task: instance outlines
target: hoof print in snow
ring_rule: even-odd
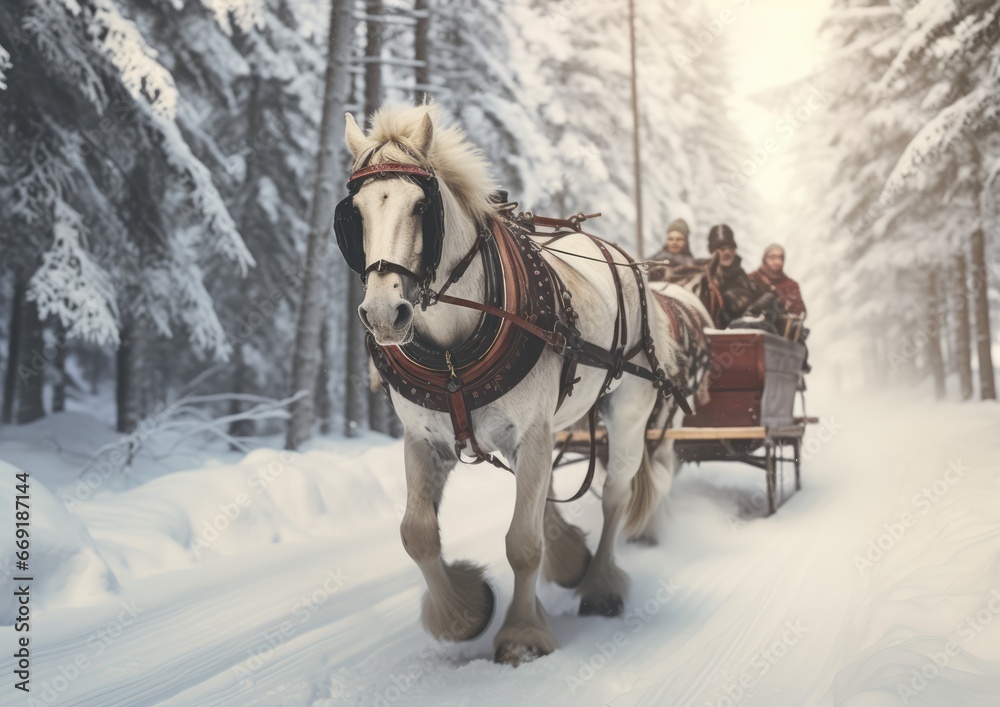
[[[579,612],[579,616],[596,616],[615,617],[620,615],[623,611],[624,604],[623,600],[620,596],[608,594],[596,595],[598,596],[584,597],[581,601]]]

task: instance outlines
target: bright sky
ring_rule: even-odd
[[[730,4],[736,17],[730,29],[735,33],[729,38],[737,54],[734,70],[738,87],[745,93],[752,93],[765,88],[781,84],[802,76],[810,70],[818,49],[816,34],[819,24],[830,5],[830,0],[731,0]]]
[[[742,126],[752,149],[760,148],[770,137],[777,140],[778,148],[771,153],[753,176],[751,185],[772,206],[777,205],[793,175],[786,160],[782,159],[785,136],[776,126],[781,116],[779,112],[771,113],[746,99],[755,93],[791,82],[808,74],[818,58],[821,45],[817,38],[818,27],[830,4],[830,0],[720,0],[719,11],[729,7],[736,17],[727,28],[729,42],[734,52],[733,73],[738,123]]]

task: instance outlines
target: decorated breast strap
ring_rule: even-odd
[[[557,305],[555,275],[543,258],[536,244],[522,232],[515,237],[501,218],[494,218],[482,251],[485,259],[494,259],[498,265],[494,270],[496,296],[481,307],[485,319],[493,319],[492,327],[487,327],[489,336],[472,336],[466,350],[442,351],[419,340],[402,346],[378,346],[369,335],[368,346],[376,366],[384,381],[410,402],[432,410],[446,412],[450,410],[448,386],[459,380],[469,409],[476,409],[495,401],[518,384],[537,362],[548,342],[528,329],[537,328],[538,332],[552,332],[559,319]],[[439,302],[451,303],[455,299],[441,294]],[[527,328],[514,322],[515,317],[532,325]]]

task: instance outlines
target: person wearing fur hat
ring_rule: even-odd
[[[750,279],[764,290],[774,292],[778,298],[783,304],[787,313],[791,315],[804,315],[806,310],[798,283],[786,275],[783,270],[785,261],[785,250],[780,244],[771,244],[765,249],[761,266],[749,275]]]
[[[682,219],[676,219],[670,223],[667,229],[665,245],[649,259],[659,261],[667,261],[670,266],[694,263],[694,257],[690,249],[689,240],[690,231],[687,223]]]
[[[710,275],[722,298],[723,306],[717,314],[716,325],[720,328],[726,328],[733,321],[745,315],[754,313],[747,310],[757,309],[760,298],[764,291],[753,282],[742,267],[733,231],[727,224],[717,224],[708,231],[708,248],[713,257],[709,267]]]

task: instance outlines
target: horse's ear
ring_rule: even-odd
[[[429,112],[424,114],[424,117],[412,137],[414,143],[422,156],[427,157],[433,138],[433,122]]]
[[[363,151],[366,139],[363,132],[357,124],[352,114],[348,112],[345,115],[346,122],[345,129],[345,140],[348,147],[355,159],[357,159]]]

